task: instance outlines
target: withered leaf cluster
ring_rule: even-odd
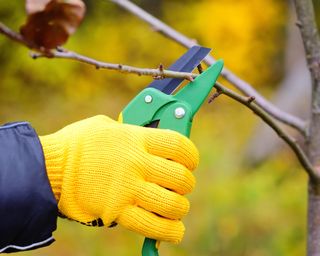
[[[67,40],[69,36],[75,32],[84,17],[86,8],[84,3],[80,0],[26,0],[27,22],[20,28],[20,32],[23,37],[37,48],[47,50],[63,45]]]

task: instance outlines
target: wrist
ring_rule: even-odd
[[[39,136],[40,141],[42,146],[45,160],[46,169],[48,177],[52,190],[57,201],[59,203],[61,192],[63,173],[63,169],[61,165],[64,161],[64,157],[63,148],[57,142],[55,138],[55,136],[49,135],[45,136]]]

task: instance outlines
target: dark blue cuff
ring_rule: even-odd
[[[0,127],[0,252],[11,252],[34,249],[40,247],[51,244],[54,240],[51,233],[56,229],[56,223],[58,211],[57,204],[50,186],[46,172],[43,150],[38,137],[34,129],[25,121],[20,123],[11,123]]]

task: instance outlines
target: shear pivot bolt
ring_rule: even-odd
[[[183,118],[185,114],[185,109],[181,107],[179,107],[175,109],[175,117],[179,119]]]
[[[146,103],[151,103],[153,99],[151,95],[146,95],[144,99]]]

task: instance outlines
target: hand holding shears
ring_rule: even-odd
[[[140,92],[127,106],[122,112],[119,117],[119,121],[124,123],[145,126],[157,127],[163,129],[171,129],[189,137],[192,124],[193,118],[196,113],[201,106],[213,87],[223,67],[223,61],[220,60],[211,66],[195,79],[173,95],[171,95],[183,80],[181,79],[166,79],[154,81],[145,89]],[[171,70],[188,72],[192,71],[209,52],[210,49],[198,46],[194,46],[174,64],[169,69]],[[142,256],[154,256],[158,255],[158,250],[156,245],[156,241],[150,238],[146,238],[144,244],[142,251]]]

